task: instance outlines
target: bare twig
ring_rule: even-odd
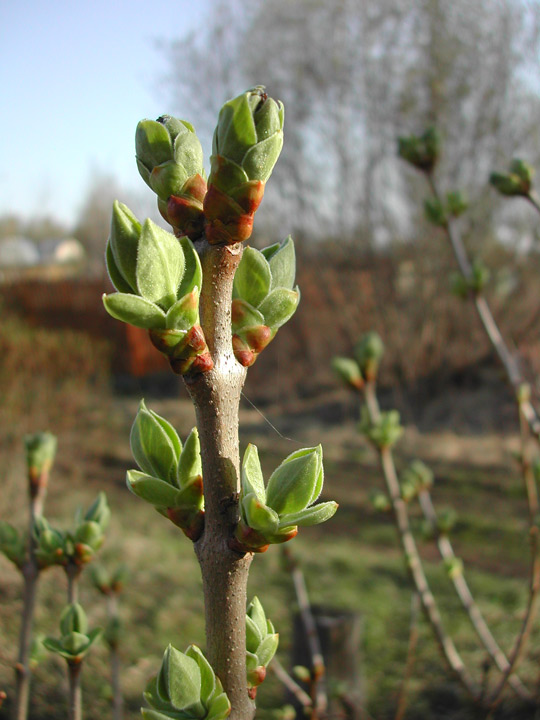
[[[531,548],[531,558],[528,602],[521,629],[509,658],[509,666],[490,696],[490,703],[492,707],[498,702],[506,683],[517,666],[525,650],[536,614],[538,597],[540,589],[539,529],[536,523],[538,512],[538,497],[534,473],[529,457],[528,442],[530,435],[530,428],[522,410],[522,404],[525,399],[522,392],[519,396],[520,422],[521,455],[523,475],[527,494],[529,513],[529,533]]]
[[[316,626],[311,607],[303,572],[296,559],[289,548],[283,547],[282,551],[287,563],[293,582],[300,612],[306,635],[311,656],[312,692],[314,711],[312,718],[319,717],[327,712],[328,701],[323,682],[325,671],[325,666]]]
[[[23,610],[19,641],[19,648],[17,661],[15,666],[16,684],[14,709],[13,714],[14,720],[25,720],[28,713],[30,682],[30,668],[29,664],[32,640],[33,626],[39,576],[39,568],[35,554],[34,526],[36,519],[42,515],[48,484],[49,469],[47,468],[37,475],[33,474],[32,469],[29,470],[29,485],[30,493],[28,535],[28,552],[26,561],[22,568],[24,584],[23,595]]]
[[[502,335],[484,296],[478,293],[471,293],[474,304],[483,327],[506,372],[508,380],[516,392],[525,382],[515,351],[509,347]],[[442,229],[454,253],[459,269],[466,280],[473,280],[473,269],[461,237],[447,221]],[[540,419],[529,398],[523,403],[522,412],[529,425],[531,432],[540,443]],[[432,173],[425,174],[434,198],[442,202]]]
[[[492,634],[471,592],[463,573],[452,574],[451,579],[460,600],[469,617],[470,621],[480,640],[501,672],[506,673],[511,665]],[[452,560],[456,558],[453,548],[448,536],[439,532],[437,514],[429,491],[425,489],[419,492],[418,497],[424,516],[436,534],[439,553],[444,560]],[[517,676],[512,675],[509,680],[510,685],[519,697],[526,700],[532,700],[532,695]]]
[[[434,597],[430,589],[410,526],[407,506],[401,495],[400,488],[391,448],[387,446],[377,448],[385,481],[390,498],[396,525],[407,562],[410,575],[421,601],[422,607],[432,627],[441,650],[449,666],[472,697],[476,700],[480,697],[480,689],[472,678],[450,636],[446,632]],[[380,417],[380,410],[376,394],[374,381],[369,381],[364,384],[364,394],[371,423],[376,423]]]
[[[269,667],[275,674],[280,681],[289,692],[294,695],[301,705],[305,708],[311,708],[313,704],[312,699],[290,675],[280,663],[275,655]]]
[[[82,720],[82,708],[81,685],[81,675],[82,663],[76,663],[68,662],[69,694],[69,712],[68,716],[69,720]]]
[[[410,626],[406,665],[399,693],[396,712],[394,720],[402,720],[406,711],[408,686],[416,657],[416,650],[418,639],[418,625],[420,606],[420,599],[418,593],[414,592],[411,599]]]

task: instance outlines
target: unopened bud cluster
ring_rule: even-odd
[[[116,319],[148,330],[152,343],[169,358],[173,371],[183,375],[211,371],[213,364],[199,320],[199,298],[203,281],[200,263],[193,244],[205,236],[210,245],[231,245],[247,240],[251,235],[254,215],[262,199],[266,182],[271,174],[282,148],[284,111],[282,104],[268,97],[262,86],[256,86],[226,103],[221,109],[213,140],[210,175],[206,183],[201,146],[191,123],[167,115],[138,123],[136,134],[136,160],[141,177],[158,196],[158,207],[163,217],[174,228],[174,236],[148,220],[142,225],[126,206],[115,201],[106,258],[109,275],[118,293],[104,295],[105,309]],[[233,345],[236,358],[243,366],[249,366],[294,312],[300,299],[298,289],[294,288],[295,262],[293,241],[289,237],[284,243],[271,246],[261,252],[248,248],[238,272],[233,307]]]

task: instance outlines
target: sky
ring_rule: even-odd
[[[0,0],[0,149],[0,216],[13,212],[27,219],[49,214],[70,226],[75,222],[93,173],[109,173],[116,177],[121,187],[138,191],[145,187],[137,172],[134,157],[134,134],[137,121],[146,117],[154,119],[170,109],[163,106],[167,98],[162,79],[168,68],[158,41],[177,39],[200,27],[214,0],[130,0],[19,0],[15,2]]]

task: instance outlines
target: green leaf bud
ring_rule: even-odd
[[[0,552],[18,568],[22,568],[26,558],[26,543],[24,537],[20,536],[18,530],[6,521],[0,521]]]
[[[45,518],[40,517],[35,520],[33,531],[33,535],[35,546],[34,550],[36,559],[40,568],[44,569],[53,565],[64,565],[67,561],[67,535],[59,530],[53,529]]]
[[[472,292],[479,295],[484,289],[488,282],[490,277],[490,271],[479,259],[475,259],[472,264],[472,274],[469,280],[469,286]]]
[[[408,482],[416,488],[417,492],[430,488],[433,484],[433,480],[434,476],[432,470],[420,460],[413,460],[410,464],[402,473],[403,482]]]
[[[447,573],[450,578],[454,579],[458,577],[463,574],[463,562],[460,558],[454,557],[444,559],[444,566]]]
[[[466,279],[461,272],[452,272],[449,277],[451,290],[453,294],[457,297],[462,300],[466,300],[469,296],[470,288],[469,284]]]
[[[465,193],[461,191],[453,191],[446,194],[446,206],[448,214],[454,217],[458,217],[464,213],[467,209],[469,204]]]
[[[56,453],[57,445],[57,438],[52,434],[47,432],[24,435],[24,444],[25,444],[30,496],[33,499],[40,493],[46,492],[50,470],[53,464]]]
[[[307,683],[311,682],[311,672],[307,667],[299,665],[295,665],[292,670],[293,674],[296,678],[302,682]]]
[[[106,310],[112,317],[141,328],[149,330],[150,339],[156,348],[168,356],[173,371],[181,374],[205,372],[214,367],[199,321],[199,291],[202,285],[202,269],[198,255],[190,239],[186,237],[178,239],[147,219],[142,227],[125,206],[115,202],[113,210],[113,223],[106,255],[110,277],[118,292],[103,296],[103,302]]]
[[[449,533],[454,527],[457,521],[457,513],[451,507],[439,513],[437,521],[437,529],[440,534],[445,535]]]
[[[446,227],[448,224],[448,220],[446,210],[440,199],[436,197],[429,197],[424,200],[424,213],[428,222],[438,227]]]
[[[518,196],[527,197],[530,193],[535,172],[533,167],[524,161],[516,158],[511,161],[508,173],[499,173],[495,172],[491,173],[489,180],[490,184],[501,194],[507,196]]]
[[[105,567],[101,565],[94,565],[91,569],[90,576],[94,586],[101,594],[108,595],[111,591],[111,576]]]
[[[337,504],[333,502],[314,504],[321,492],[323,481],[322,447],[308,448],[297,451],[288,456],[272,474],[265,489],[256,446],[248,445],[242,462],[240,503],[241,519],[237,527],[235,538],[231,543],[231,547],[238,552],[264,552],[270,543],[279,543],[288,541],[297,534],[298,526],[307,526],[321,523],[332,517],[337,509]]]
[[[248,688],[254,688],[262,683],[266,675],[266,668],[276,652],[280,636],[275,631],[272,623],[267,619],[263,608],[258,598],[254,597],[248,607],[246,617],[246,653],[248,676]]]
[[[282,104],[268,97],[262,86],[257,86],[224,104],[220,111],[217,125],[214,135],[208,191],[204,199],[204,209],[206,220],[206,237],[211,244],[232,244],[246,240],[251,236],[254,215],[262,199],[265,185],[279,156],[283,143],[283,123],[284,113]]]
[[[295,273],[295,261],[294,244],[290,236],[281,244],[276,244],[259,251],[250,247],[246,248],[236,272],[233,287],[232,317],[233,347],[236,358],[241,365],[248,367],[253,364],[259,354],[273,338],[280,327],[294,314],[300,299],[298,287],[292,289]]]
[[[24,436],[24,441],[26,452],[26,459],[29,472],[33,472],[39,474],[50,471],[55,458],[57,447],[57,440],[56,436],[48,432],[40,432],[42,433],[29,434]]]
[[[358,363],[353,358],[338,357],[334,357],[331,364],[332,369],[339,379],[343,381],[347,386],[356,390],[362,389],[364,382]]]
[[[220,682],[210,665],[198,648],[191,646],[183,654],[170,645],[165,652],[160,670],[156,678],[149,682],[144,697],[151,709],[141,708],[143,718],[154,720],[166,718],[214,718],[214,720],[223,720],[230,712],[231,707]]]
[[[77,603],[73,603],[64,608],[60,618],[60,629],[63,636],[73,632],[82,634],[86,634],[88,629],[88,623],[86,615],[81,605]]]
[[[528,163],[518,158],[514,158],[511,162],[509,170],[511,174],[517,175],[521,180],[524,191],[529,192],[535,175],[535,169]]]
[[[104,535],[101,527],[98,523],[90,521],[86,521],[77,526],[73,538],[76,545],[82,544],[94,552],[100,548],[104,541]]]
[[[133,426],[131,442],[133,454],[142,472],[134,470],[128,471],[126,479],[128,487],[133,493],[151,504],[163,515],[167,517],[185,533],[191,540],[196,541],[202,533],[204,525],[204,501],[199,437],[197,429],[193,428],[183,447],[179,437],[170,423],[152,411],[148,410],[142,401],[137,417]]]
[[[203,233],[204,220],[202,204],[206,190],[204,176],[202,147],[191,124],[165,114],[156,121],[144,120],[138,124],[135,137],[137,165],[142,178],[158,196],[160,210],[166,220],[172,224],[180,236],[185,234],[194,240]]]
[[[224,104],[220,111],[213,141],[213,159],[220,156],[230,160],[245,170],[248,180],[266,181],[270,175],[280,153],[283,142],[283,105],[268,97],[263,86],[257,86]],[[223,187],[226,183],[227,178],[220,178]],[[215,180],[211,174],[209,184]]]
[[[379,512],[389,512],[391,509],[391,503],[389,497],[384,493],[378,490],[373,490],[370,494],[370,501],[374,509]]]
[[[438,159],[440,152],[440,135],[435,127],[430,127],[420,136],[413,135],[406,137],[400,137],[398,140],[398,154],[401,158],[415,167],[419,170],[428,174],[432,172]]]
[[[381,450],[387,448],[392,447],[402,435],[403,429],[400,423],[400,416],[398,411],[393,410],[382,412],[379,419],[375,422],[372,421],[368,408],[363,406],[361,413],[360,429],[373,444]]]
[[[119,617],[113,616],[108,621],[103,634],[103,638],[110,649],[115,649],[119,647],[123,632],[123,625]]]
[[[384,354],[384,345],[380,337],[377,333],[372,331],[364,334],[357,343],[354,348],[354,355],[358,364],[362,376],[368,381],[376,380],[380,363]]]

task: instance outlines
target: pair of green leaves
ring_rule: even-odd
[[[223,720],[230,714],[231,706],[220,681],[199,648],[194,645],[189,646],[184,653],[169,645],[164,655],[159,673],[147,686],[144,697],[150,707],[141,709],[144,720],[166,720],[170,718],[178,719]]]
[[[429,197],[424,200],[424,213],[427,220],[432,224],[438,227],[447,227],[450,218],[460,217],[468,208],[468,201],[465,195],[462,191],[453,191],[447,193],[444,203],[439,197]]]
[[[384,353],[384,345],[379,335],[374,332],[369,332],[364,334],[356,344],[353,350],[354,358],[338,357],[334,357],[332,361],[332,368],[336,375],[348,386],[356,390],[362,389],[364,385],[364,381],[374,381],[377,377],[380,363]]]
[[[401,484],[401,494],[403,499],[408,502],[416,498],[419,493],[430,488],[433,484],[433,480],[434,476],[432,470],[420,460],[413,460],[410,464],[402,473]]]
[[[141,471],[131,470],[127,472],[127,485],[132,492],[152,505],[162,514],[170,519],[182,529],[188,537],[195,541],[202,533],[204,517],[204,502],[199,438],[197,429],[193,428],[184,445],[172,425],[166,420],[153,411],[148,409],[142,400],[131,431],[130,441],[133,456]]]
[[[392,447],[402,435],[403,431],[400,421],[400,415],[397,410],[393,410],[381,412],[380,416],[377,420],[373,420],[367,407],[363,406],[361,411],[360,430],[379,449],[383,449]]]
[[[465,277],[461,272],[452,273],[450,277],[450,283],[453,294],[462,299],[467,299],[471,293],[474,295],[480,295],[489,281],[490,277],[490,271],[481,260],[475,259],[471,267],[471,272],[469,277]]]
[[[264,609],[258,598],[254,597],[248,607],[246,617],[246,657],[248,688],[255,688],[264,681],[266,674],[266,669],[277,649],[279,641],[279,636],[275,631],[273,624],[266,616]]]
[[[246,449],[241,470],[240,521],[237,526],[234,546],[237,550],[260,552],[265,551],[269,543],[283,543],[296,535],[298,526],[308,526],[318,524],[331,518],[337,510],[337,502],[327,502],[314,505],[322,490],[324,474],[322,459],[322,447],[301,449],[289,455],[271,475],[266,488],[256,446],[250,444]]]
[[[294,243],[290,235],[282,244],[277,243],[260,251],[250,247],[246,248],[234,278],[233,291],[232,314],[233,347],[238,360],[242,365],[249,366],[254,362],[258,354],[273,338],[278,330],[294,313],[298,305],[300,294],[298,287],[294,287],[296,264]]]
[[[87,654],[93,644],[102,635],[102,630],[98,628],[89,631],[86,614],[80,604],[74,603],[66,607],[63,611],[60,620],[61,638],[46,637],[43,641],[43,645],[50,651],[61,656],[70,664],[79,664]]]
[[[111,571],[102,565],[98,564],[92,568],[91,577],[93,585],[98,591],[104,595],[116,595],[122,592],[125,583],[129,573],[126,564],[121,564]]]

